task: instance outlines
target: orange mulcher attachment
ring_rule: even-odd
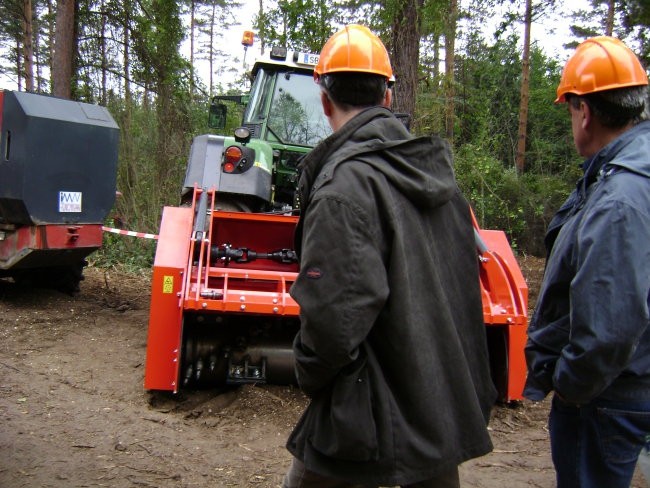
[[[509,402],[523,399],[522,394],[527,371],[524,353],[528,320],[528,288],[505,234],[501,231],[480,229],[473,213],[472,214],[480,263],[480,275],[484,321],[486,328],[492,378],[499,393],[499,401]]]
[[[154,265],[145,375],[145,389],[176,391],[180,389],[243,383],[264,383],[283,384],[295,382],[291,341],[299,328],[299,308],[288,292],[298,273],[298,259],[291,249],[297,217],[288,215],[230,212],[218,211],[215,205],[215,192],[195,189],[191,207],[166,207],[163,213]],[[525,337],[527,288],[503,232],[476,229],[480,247],[482,299],[490,352],[492,373],[503,401],[520,400],[525,374],[523,347]]]
[[[215,192],[195,189],[192,207],[180,208],[168,207],[164,209],[154,267],[145,381],[145,388],[176,391],[180,388],[242,383],[295,383],[292,352],[292,341],[299,327],[299,308],[288,292],[297,275],[298,269],[297,257],[290,247],[298,218],[294,216],[219,211],[215,209]]]

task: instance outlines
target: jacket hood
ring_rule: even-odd
[[[587,177],[591,176],[595,177],[597,172],[604,166],[611,167],[617,166],[646,177],[650,177],[650,160],[647,156],[650,152],[650,121],[643,121],[622,134],[599,151],[592,159],[585,162],[586,173]]]
[[[384,174],[390,183],[418,207],[432,208],[443,205],[452,197],[457,188],[453,170],[451,153],[448,143],[440,137],[432,136],[413,138],[399,120],[387,108],[373,107],[360,112],[336,132],[316,147],[302,162],[301,170],[305,172],[309,182],[308,192],[315,189],[314,182],[326,162],[332,168],[324,178],[319,178],[318,187],[330,179],[337,166],[352,161],[364,162]]]

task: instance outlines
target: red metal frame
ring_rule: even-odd
[[[196,255],[195,246],[200,246],[200,254],[197,266],[192,266],[188,261],[188,267],[191,271],[186,277],[184,300],[184,310],[212,310],[221,312],[248,313],[275,315],[298,315],[299,311],[298,304],[289,296],[289,288],[295,280],[298,270],[298,264],[281,264],[266,260],[260,260],[253,263],[237,263],[211,262],[209,247],[228,244],[235,248],[249,246],[253,240],[257,251],[269,252],[289,246],[293,241],[293,234],[298,218],[293,216],[214,211],[214,192],[209,192],[211,204],[210,228],[206,239],[199,242],[193,238],[189,256]]]
[[[209,191],[209,228],[207,232],[193,232],[193,217],[202,190],[196,189],[191,208],[165,207],[163,213],[153,273],[147,358],[145,368],[145,388],[178,392],[178,386],[183,311],[199,311],[294,316],[299,315],[299,307],[289,294],[290,287],[297,277],[298,264],[281,264],[261,259],[253,263],[211,262],[210,247],[228,243],[234,247],[247,247],[253,240],[258,252],[268,252],[285,248],[293,242],[293,234],[298,219],[294,216],[215,211],[215,191]]]
[[[43,251],[48,252],[59,250],[78,251],[87,254],[101,247],[103,237],[102,224],[81,224],[77,225],[63,224],[48,224],[46,225],[25,226],[12,230],[1,231],[4,237],[0,241],[0,269],[10,269],[32,254]]]
[[[175,392],[179,389],[177,383],[182,335],[183,289],[185,282],[184,277],[186,273],[194,212],[192,207],[164,207],[163,212],[152,277],[150,313],[145,370],[145,388],[156,390],[170,390]]]

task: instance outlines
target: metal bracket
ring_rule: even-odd
[[[266,383],[266,358],[262,357],[260,364],[255,364],[251,363],[249,355],[246,355],[240,363],[233,362],[232,357],[229,358],[228,365],[228,370],[226,380],[226,384]]]

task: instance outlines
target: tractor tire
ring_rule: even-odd
[[[256,210],[249,199],[245,196],[239,197],[235,195],[217,195],[217,199],[215,206],[216,210],[227,212],[241,212],[252,213],[260,210]]]

